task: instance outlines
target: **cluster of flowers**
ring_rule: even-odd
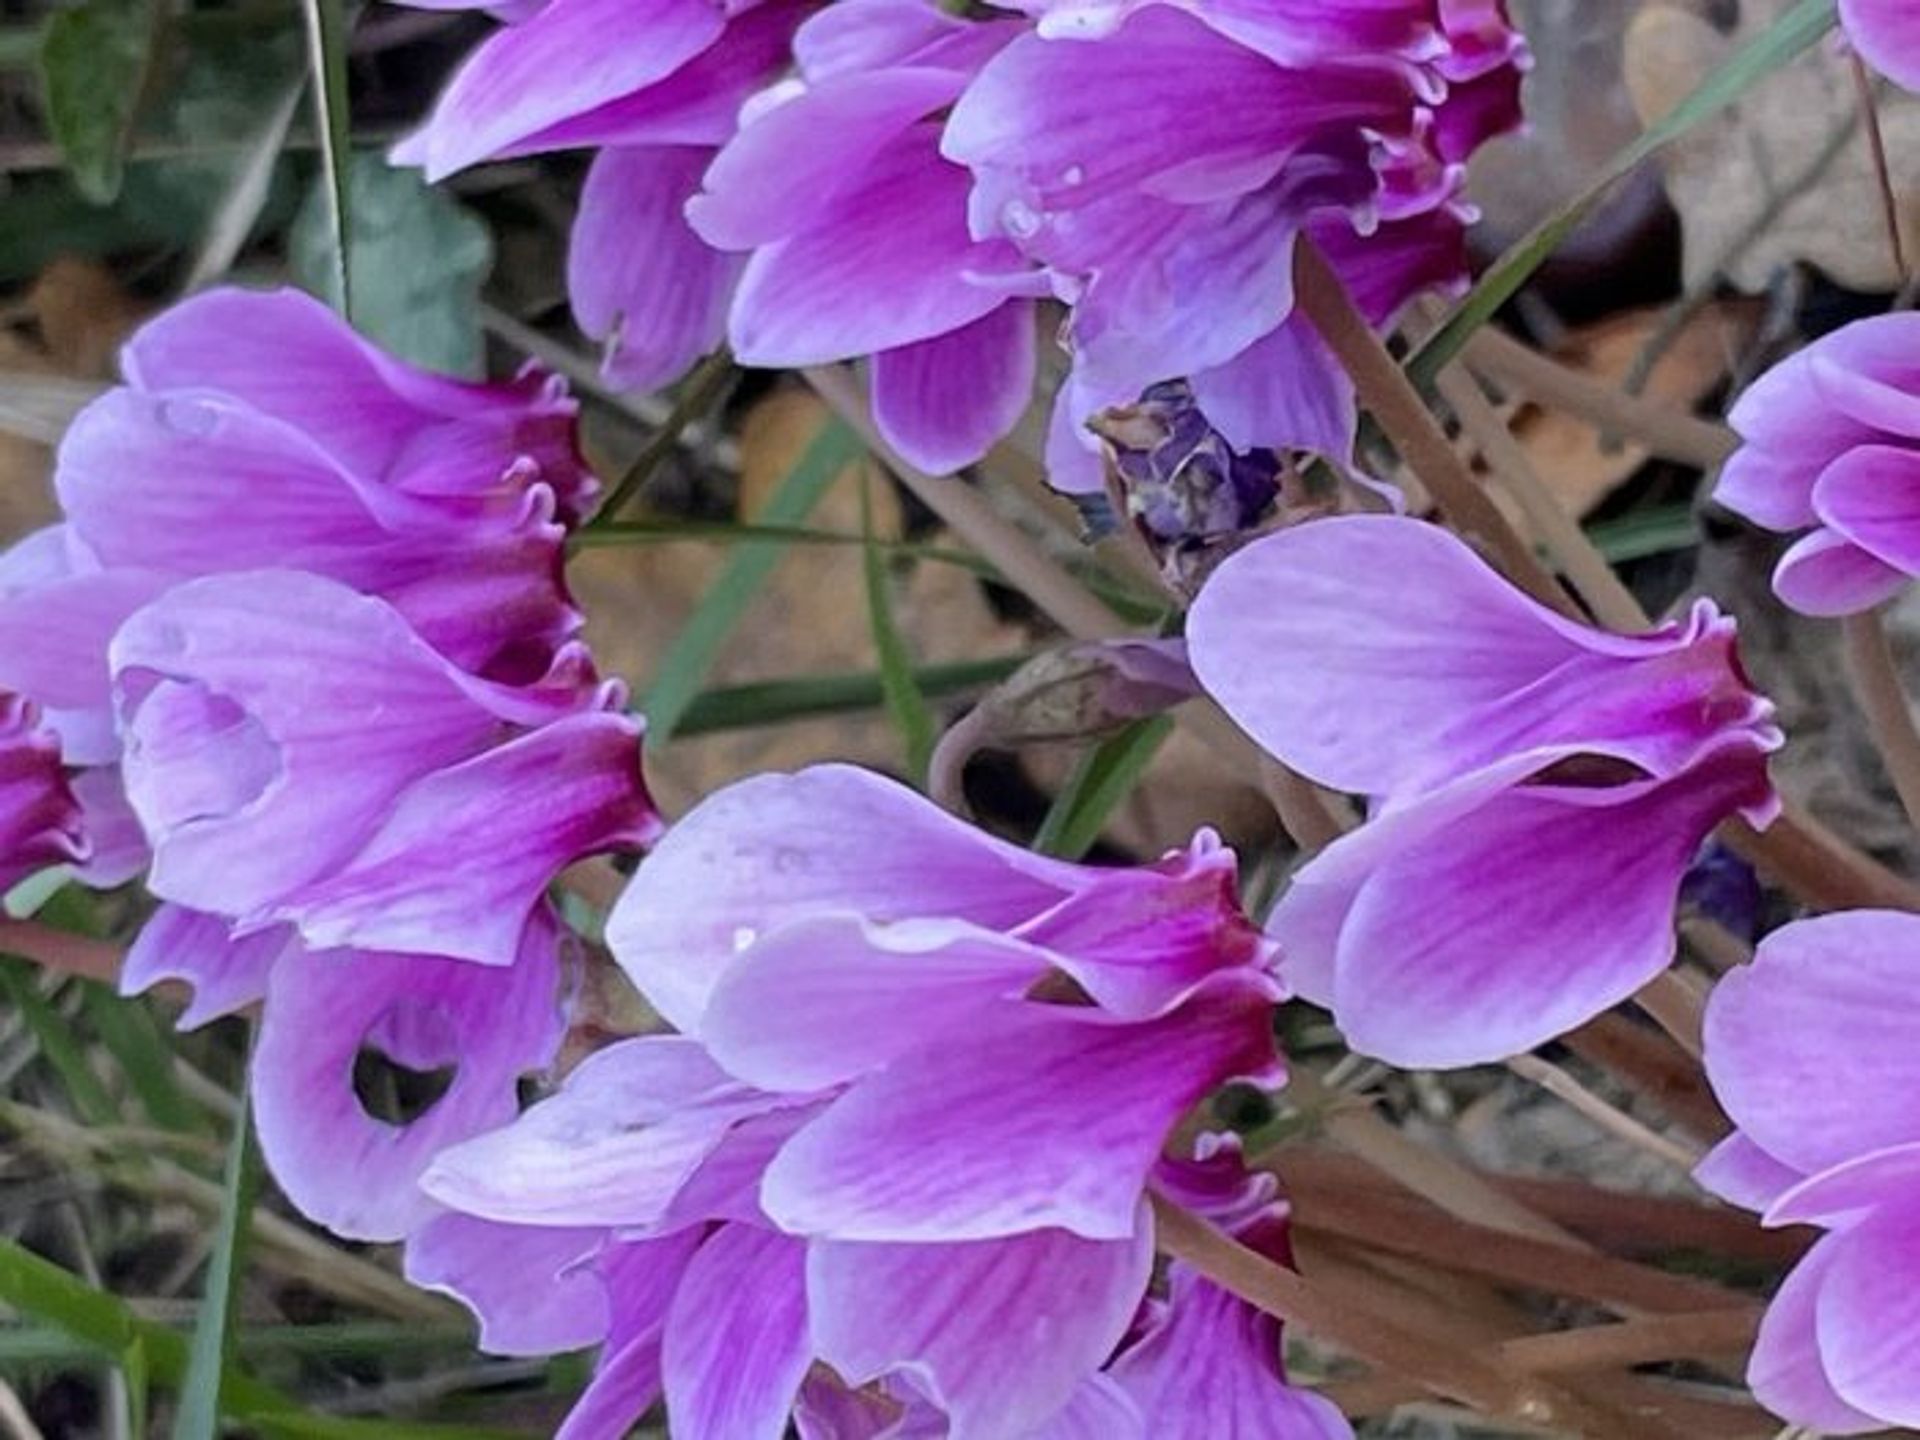
[[[569,280],[576,319],[607,344],[609,375],[635,387],[662,384],[725,339],[741,363],[787,368],[869,357],[875,421],[901,454],[935,474],[975,461],[1020,420],[1034,392],[1036,301],[1065,303],[1072,374],[1060,392],[1048,459],[1055,485],[1079,493],[1102,486],[1088,416],[1165,381],[1184,379],[1234,447],[1300,447],[1344,459],[1355,427],[1351,389],[1292,300],[1293,242],[1304,234],[1325,250],[1369,318],[1384,325],[1416,293],[1465,282],[1465,161],[1483,141],[1517,125],[1525,48],[1495,0],[1003,0],[1001,14],[963,16],[927,0],[552,0],[514,9],[457,73],[427,125],[394,153],[436,178],[486,159],[564,149],[596,150],[571,243]]]
[[[414,1181],[438,1147],[513,1116],[519,1076],[549,1064],[560,1042],[560,928],[545,899],[552,877],[582,855],[637,848],[660,828],[639,773],[640,722],[622,712],[623,690],[596,677],[561,575],[564,539],[596,489],[575,448],[573,405],[547,377],[530,373],[509,386],[469,386],[411,368],[366,345],[324,306],[300,294],[210,291],[145,326],[122,355],[126,381],[78,416],[60,450],[55,483],[66,518],[0,556],[0,688],[6,693],[7,877],[65,859],[90,883],[116,884],[142,872],[163,904],[135,945],[124,977],[130,989],[185,975],[197,986],[190,1024],[266,1000],[253,1077],[262,1144],[289,1195],[320,1221],[356,1238],[397,1239],[423,1210]],[[364,1043],[417,1070],[458,1064],[451,1091],[415,1125],[395,1130],[368,1117],[353,1092],[353,1061]]]

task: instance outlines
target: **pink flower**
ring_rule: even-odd
[[[0,894],[40,868],[85,859],[88,853],[80,806],[71,791],[61,763],[57,738],[40,726],[33,708],[18,698],[0,693]]]
[[[1839,10],[1842,25],[1862,56],[1877,69],[1909,89],[1920,89],[1920,16],[1906,0],[1840,0]]]
[[[1816,341],[1762,376],[1744,393],[1728,417],[1745,442],[1723,467],[1713,498],[1768,530],[1807,532],[1783,555],[1774,575],[1774,589],[1786,604],[1809,615],[1842,615],[1867,610],[1897,594],[1920,570],[1920,365],[1920,315],[1896,314],[1859,321]]]
[[[424,128],[394,149],[395,162],[422,165],[433,181],[484,160],[578,148],[595,150],[570,243],[567,286],[582,330],[605,343],[608,378],[634,389],[651,389],[672,380],[723,340],[727,307],[740,269],[739,258],[708,245],[685,223],[684,207],[717,149],[734,133],[740,104],[786,66],[792,30],[812,6],[809,0],[551,0],[520,15],[480,45],[453,79]]]
[[[1017,422],[1030,400],[1035,374],[1033,297],[1045,293],[1046,282],[1005,238],[968,234],[968,172],[939,153],[944,116],[984,63],[1023,28],[1016,21],[970,22],[950,16],[931,0],[843,0],[802,25],[794,43],[799,77],[756,99],[739,134],[719,153],[688,213],[695,228],[715,246],[750,252],[728,326],[735,355],[746,364],[793,368],[871,355],[874,420],[892,444],[918,467],[943,474],[976,461]]]
[[[1270,753],[1319,783],[1375,798],[1370,820],[1301,868],[1270,920],[1292,989],[1330,1007],[1355,1048],[1402,1065],[1443,1066],[1487,1061],[1531,1048],[1628,996],[1670,963],[1677,890],[1696,849],[1712,828],[1736,813],[1764,826],[1778,808],[1765,763],[1782,738],[1737,665],[1733,622],[1702,600],[1686,620],[1639,637],[1608,635],[1565,620],[1508,586],[1458,540],[1434,526],[1392,517],[1346,517],[1306,523],[1249,545],[1216,570],[1189,615],[1189,655],[1203,687]]]
[[[666,1393],[677,1436],[778,1437],[810,1356],[857,1387],[901,1375],[947,1416],[953,1437],[1021,1437],[1062,1409],[1126,1334],[1150,1276],[1153,1234],[1143,1199],[1170,1127],[1198,1100],[1231,1078],[1273,1079],[1271,951],[1233,902],[1233,858],[1208,837],[1153,867],[1104,871],[1042,859],[979,834],[903,788],[851,768],[825,767],[738,783],[700,804],[655,848],[609,922],[609,945],[644,994],[684,1035],[630,1040],[598,1053],[512,1127],[444,1152],[423,1182],[441,1204],[501,1224],[608,1228],[652,1238],[717,1219],[763,1238],[731,1242],[786,1254],[803,1295],[776,1308],[807,1317],[801,1338],[779,1341],[744,1422],[727,1431],[688,1421],[709,1402],[676,1395],[668,1320]]]
[[[1463,163],[1478,142],[1518,121],[1516,78],[1526,52],[1493,3],[1253,6],[1233,0],[1039,3],[1040,27],[992,60],[955,108],[942,148],[974,172],[973,223],[976,235],[1004,235],[1048,269],[1057,294],[1072,305],[1073,376],[1061,395],[1048,457],[1056,486],[1095,491],[1101,481],[1083,425],[1094,411],[1135,400],[1154,383],[1185,377],[1204,411],[1236,449],[1299,447],[1347,458],[1353,430],[1352,393],[1309,324],[1292,313],[1293,239],[1307,230],[1328,250],[1371,317],[1383,324],[1418,290],[1465,281]]]
[[[1701,1182],[1737,1204],[1761,1211],[1766,1225],[1815,1225],[1827,1231],[1783,1283],[1766,1314],[1749,1366],[1749,1381],[1760,1402],[1793,1422],[1836,1435],[1920,1425],[1920,1379],[1911,1362],[1920,1338],[1920,1120],[1910,1100],[1920,1074],[1913,1038],[1920,1014],[1920,916],[1863,910],[1796,922],[1765,938],[1752,964],[1723,978],[1710,1000],[1706,1020],[1706,1065],[1716,1094],[1739,1129],[1712,1152],[1697,1173]]]
[[[184,906],[229,915],[248,928],[290,920],[314,947],[358,946],[510,965],[557,871],[585,854],[640,846],[659,829],[639,771],[640,722],[615,710],[625,692],[596,682],[583,649],[569,648],[536,684],[511,686],[476,678],[428,647],[393,606],[306,572],[263,570],[210,577],[174,587],[121,624],[110,646],[113,686],[124,738],[126,791],[154,849],[150,889]]]
[[[120,979],[122,993],[135,994],[167,979],[190,984],[193,1000],[179,1021],[187,1029],[259,1003],[262,1017],[251,1065],[250,1089],[262,1152],[283,1192],[308,1217],[350,1240],[400,1240],[440,1212],[416,1182],[439,1149],[508,1122],[518,1110],[518,1081],[551,1065],[562,1041],[560,924],[544,906],[525,928],[519,951],[505,967],[482,966],[437,956],[309,949],[284,925],[235,939],[224,919],[167,904],[146,924],[130,953]],[[414,1072],[452,1069],[447,1088],[421,1112],[401,1122],[368,1114],[355,1088],[355,1062],[368,1049]]]

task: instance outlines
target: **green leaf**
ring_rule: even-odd
[[[872,530],[870,466],[862,475],[861,510],[864,539],[864,577],[869,623],[875,647],[886,710],[903,740],[908,778],[918,787],[924,788],[936,737],[936,723],[925,698],[914,679],[912,658],[893,618],[884,558]]]
[[[126,1433],[132,1437],[147,1434],[147,1418],[151,1374],[144,1338],[137,1334],[119,1356],[119,1364],[126,1391],[127,1422]]]
[[[213,1440],[219,1430],[221,1390],[233,1348],[233,1325],[259,1178],[258,1160],[252,1141],[250,1095],[243,1090],[229,1150],[223,1185],[223,1201],[192,1341],[173,1432],[174,1440]]]
[[[301,0],[322,158],[319,207],[326,282],[306,287],[328,297],[351,322],[357,313],[352,294],[353,273],[350,258],[352,233],[352,200],[349,175],[351,130],[347,67],[346,24],[342,0]]]
[[[416,170],[390,167],[375,153],[354,154],[347,167],[347,293],[341,290],[329,186],[324,176],[296,218],[290,240],[291,267],[298,284],[344,310],[344,292],[352,295],[351,319],[364,335],[394,353],[429,368],[470,377],[482,374],[484,355],[479,306],[480,288],[492,263],[492,243],[487,227],[444,191],[427,185]]]
[[[1113,812],[1137,784],[1174,727],[1173,716],[1164,713],[1135,722],[1084,754],[1049,810],[1032,844],[1035,851],[1065,859],[1080,859],[1092,848]]]
[[[802,717],[875,709],[885,703],[884,681],[877,671],[757,682],[702,691],[687,705],[674,733],[683,736],[776,723]],[[913,684],[924,697],[935,698],[985,688],[1009,676],[1031,657],[1026,655],[921,666],[912,671]]]
[[[739,544],[664,656],[644,701],[650,743],[661,744],[677,731],[723,645],[786,550],[787,542],[769,539]],[[836,420],[823,426],[755,517],[756,524],[789,525],[803,522],[835,479],[864,450],[856,434]]]
[[[94,204],[109,204],[120,191],[133,122],[140,103],[156,40],[157,10],[153,0],[85,0],[82,4],[55,11],[46,24],[40,50],[40,71],[49,129],[66,159],[77,189]]]
[[[1592,184],[1509,249],[1482,277],[1444,324],[1419,347],[1407,364],[1408,374],[1423,388],[1431,387],[1442,368],[1457,356],[1471,336],[1507,303],[1589,214],[1614,184],[1659,150],[1738,100],[1749,88],[1811,48],[1835,25],[1835,0],[1802,0],[1720,66],[1672,111],[1616,154]]]

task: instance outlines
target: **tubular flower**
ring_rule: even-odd
[[[1024,28],[1016,21],[970,22],[952,17],[930,0],[843,0],[802,25],[793,45],[799,76],[756,99],[739,134],[717,157],[688,213],[695,228],[715,246],[750,252],[730,318],[733,353],[746,364],[798,367],[871,355],[874,420],[888,440],[915,465],[944,474],[980,459],[1024,414],[1035,380],[1035,320],[1031,298],[1045,292],[1046,281],[1006,238],[968,233],[968,173],[939,152],[944,115],[986,62]]]
[[[645,844],[659,828],[639,770],[640,721],[616,711],[622,687],[596,683],[583,649],[571,646],[536,684],[509,686],[471,676],[426,644],[393,606],[317,576],[295,571],[252,571],[185,582],[137,612],[118,629],[109,648],[127,794],[154,849],[150,889],[182,905],[229,915],[247,928],[288,921],[315,947],[357,946],[510,965],[554,875],[582,855]]]
[[[704,1370],[676,1368],[675,1355],[712,1359],[707,1342],[675,1342],[677,1299],[664,1321],[664,1387],[676,1436],[778,1437],[812,1360],[855,1387],[900,1382],[940,1411],[955,1437],[1025,1437],[1056,1417],[1126,1335],[1151,1275],[1152,1229],[1143,1200],[1169,1129],[1197,1100],[1231,1077],[1273,1080],[1271,949],[1233,903],[1233,859],[1208,837],[1155,866],[1109,872],[1042,859],[983,836],[901,787],[843,766],[737,783],[698,806],[654,850],[610,920],[609,945],[650,1002],[684,1034],[625,1041],[597,1054],[511,1127],[444,1152],[423,1181],[434,1199],[476,1218],[510,1225],[607,1229],[650,1240],[720,1220],[727,1226],[705,1241],[780,1259],[794,1295],[757,1306],[795,1321],[749,1365],[735,1352],[719,1373],[752,1372],[755,1397],[731,1403],[732,1430],[714,1424]],[[744,1272],[713,1283],[728,1294],[755,1284]],[[719,1323],[688,1301],[689,1325]]]
[[[1877,69],[1908,89],[1920,89],[1920,16],[1906,0],[1840,0],[1839,11],[1842,25],[1862,56]]]
[[[1709,1079],[1737,1130],[1710,1154],[1697,1173],[1703,1184],[1735,1203],[1761,1212],[1766,1225],[1813,1225],[1825,1231],[1778,1290],[1764,1319],[1750,1362],[1749,1380],[1757,1399],[1783,1417],[1823,1433],[1854,1434],[1920,1424],[1920,1380],[1910,1360],[1920,1342],[1916,1257],[1920,1257],[1920,1119],[1908,1101],[1920,1072],[1911,1038],[1920,1006],[1920,916],[1860,910],[1790,924],[1764,939],[1752,964],[1726,975],[1712,995],[1706,1015],[1705,1056]]]
[[[1770,530],[1807,532],[1781,557],[1773,586],[1784,603],[1804,613],[1829,617],[1864,611],[1892,597],[1920,572],[1920,361],[1920,315],[1896,314],[1856,322],[1816,341],[1764,375],[1745,392],[1728,417],[1744,443],[1724,465],[1713,497],[1717,502]]]
[[[576,321],[606,346],[604,370],[616,384],[647,390],[669,382],[724,339],[726,310],[741,266],[738,257],[707,245],[687,224],[683,210],[714,154],[734,132],[741,103],[785,68],[793,29],[812,6],[805,0],[547,0],[514,18],[479,47],[450,83],[424,128],[394,149],[395,162],[421,165],[434,181],[481,161],[567,149],[596,150],[569,245],[568,285]]]
[[[1056,486],[1076,492],[1098,489],[1099,473],[1083,423],[1098,410],[1135,401],[1152,384],[1185,378],[1204,412],[1237,450],[1304,447],[1346,460],[1355,424],[1351,391],[1317,333],[1292,307],[1294,238],[1308,232],[1325,249],[1371,320],[1384,324],[1419,290],[1465,281],[1463,163],[1479,142],[1516,123],[1524,46],[1489,0],[1269,7],[1228,0],[1067,0],[1030,5],[1040,24],[992,59],[953,112],[943,149],[974,172],[973,232],[1007,237],[1047,270],[1057,295],[1069,303],[1073,372],[1059,399],[1048,457]]]
[[[1189,614],[1189,655],[1202,686],[1272,755],[1320,783],[1373,798],[1370,820],[1303,867],[1269,921],[1295,990],[1331,1008],[1355,1048],[1402,1065],[1474,1064],[1532,1048],[1631,994],[1670,963],[1676,895],[1700,842],[1733,814],[1764,826],[1778,810],[1765,759],[1782,737],[1737,665],[1733,621],[1700,600],[1686,620],[1638,637],[1602,633],[1563,619],[1510,587],[1452,535],[1414,520],[1348,516],[1303,524],[1247,546],[1218,569]]]

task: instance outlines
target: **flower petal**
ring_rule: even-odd
[[[1881,562],[1910,577],[1920,573],[1920,451],[1883,445],[1862,445],[1837,459],[1822,472],[1814,488],[1814,506],[1825,525]]]
[[[1886,1205],[1831,1239],[1832,1259],[1815,1301],[1816,1327],[1823,1368],[1836,1393],[1848,1405],[1895,1427],[1920,1425],[1920,1285],[1920,1214],[1910,1190],[1904,1203]]]
[[[1352,385],[1308,320],[1296,313],[1229,361],[1191,376],[1194,398],[1210,422],[1237,451],[1259,447],[1305,450],[1344,466],[1351,460],[1358,415]]]
[[[147,921],[129,950],[119,976],[119,990],[122,995],[137,995],[165,981],[183,981],[192,988],[191,1000],[176,1022],[182,1030],[190,1030],[256,1003],[266,995],[273,964],[294,942],[290,931],[280,926],[235,938],[228,919],[164,902]]]
[[[639,772],[641,722],[623,714],[599,712],[562,719],[465,762],[435,771],[407,787],[393,801],[386,817],[342,867],[288,894],[265,913],[297,924],[308,944],[318,947],[352,946],[444,955],[483,964],[510,964],[524,928],[560,870],[588,855],[641,846],[661,828]]]
[[[253,1064],[253,1097],[263,1156],[290,1200],[311,1218],[349,1239],[398,1240],[434,1214],[438,1208],[417,1184],[438,1151],[510,1121],[517,1111],[519,1078],[551,1064],[566,1029],[559,1005],[558,923],[550,918],[532,926],[517,962],[504,970],[435,957],[382,955],[349,951],[286,954],[274,967]],[[373,1117],[363,1107],[353,1087],[356,1058],[369,1043],[415,1070],[455,1065],[450,1087],[417,1118],[399,1126]]]
[[[625,1440],[641,1417],[662,1395],[661,1338],[669,1308],[700,1242],[699,1231],[690,1231],[664,1238],[616,1243],[602,1253],[594,1266],[610,1300],[611,1324],[592,1379],[555,1435],[554,1440]]]
[[[1827,1434],[1848,1435],[1882,1430],[1886,1423],[1855,1408],[1839,1396],[1826,1370],[1817,1329],[1817,1306],[1845,1238],[1831,1235],[1819,1241],[1787,1276],[1763,1316],[1748,1367],[1747,1380],[1757,1399],[1774,1413]]]
[[[1782,602],[1800,613],[1820,617],[1836,617],[1871,609],[1898,594],[1911,579],[1832,530],[1822,528],[1811,531],[1789,547],[1778,562],[1773,577],[1773,589]]]
[[[479,1348],[493,1354],[536,1356],[554,1354],[594,1345],[606,1336],[611,1314],[606,1289],[588,1262],[607,1242],[606,1232],[596,1228],[553,1228],[502,1224],[452,1212],[433,1217],[406,1239],[405,1276],[412,1285],[456,1297],[476,1315],[480,1325]]]
[[[1033,311],[1028,303],[1005,303],[969,324],[919,343],[879,352],[871,362],[873,417],[882,435],[909,462],[931,475],[948,475],[978,461],[1019,422],[1032,397],[1036,367]]]
[[[717,41],[726,26],[721,6],[713,0],[551,0],[539,12],[494,33],[471,54],[436,105],[430,124],[415,140],[429,180],[436,180],[511,148],[535,134],[662,81]]]
[[[569,1075],[563,1087],[503,1128],[446,1149],[435,1158],[422,1183],[426,1191],[446,1205],[477,1216],[506,1222],[555,1226],[610,1225],[639,1228],[661,1220],[683,1186],[736,1124],[795,1102],[751,1092],[721,1071],[696,1042],[679,1037],[656,1036],[619,1042],[590,1056]]]
[[[1768,1226],[1810,1224],[1830,1228],[1843,1227],[1857,1217],[1882,1205],[1905,1208],[1920,1199],[1920,1142],[1888,1147],[1841,1163],[1814,1176],[1805,1178],[1775,1199],[1762,1218]]]
[[[967,826],[906,787],[853,766],[822,765],[791,774],[765,774],[718,790],[671,827],[641,866],[608,919],[607,942],[623,969],[660,1013],[680,1031],[697,1034],[710,992],[724,970],[758,937],[805,915],[854,913],[881,923],[918,917],[962,917],[985,928],[1006,930],[1048,908],[1082,881],[1082,869],[1038,857]]]
[[[1920,89],[1920,17],[1902,0],[1840,0],[1840,12],[1843,25],[1863,57],[1876,68],[1909,89]]]
[[[1359,884],[1338,941],[1332,1006],[1353,1048],[1398,1065],[1434,1067],[1481,1063],[1530,1050],[1630,995],[1665,968],[1674,953],[1673,918],[1680,882],[1700,842],[1724,817],[1770,797],[1763,758],[1737,736],[1734,744],[1672,781],[1622,788],[1623,794],[1521,787],[1498,794],[1436,842],[1431,839],[1387,852]],[[1289,946],[1284,901],[1270,927],[1284,950]],[[1327,849],[1314,864],[1337,867],[1336,851],[1372,826]],[[1590,883],[1596,873],[1609,877],[1605,887]]]
[[[1705,1017],[1706,1064],[1717,1097],[1744,1133],[1783,1163],[1810,1175],[1869,1152],[1920,1141],[1920,1112],[1892,1099],[1920,1088],[1920,1053],[1911,1042],[1920,1018],[1920,917],[1896,912],[1863,910],[1815,917],[1786,926],[1763,939],[1752,965],[1730,972],[1714,990]],[[1835,1055],[1846,1055],[1847,1065],[1835,1067]]]
[[[648,391],[669,383],[724,340],[727,309],[742,261],[713,248],[689,227],[683,210],[713,152],[708,148],[655,146],[601,150],[589,171],[569,245],[568,288],[577,324],[607,347],[603,369],[617,385]]]
[[[808,1335],[805,1276],[806,1244],[792,1237],[750,1226],[730,1225],[719,1229],[696,1253],[679,1286],[667,1316],[662,1355],[670,1429],[677,1440],[782,1440],[789,1412],[813,1354]]]
[[[1715,1145],[1693,1170],[1694,1178],[1701,1186],[1731,1203],[1756,1211],[1763,1211],[1807,1177],[1765,1151],[1744,1133],[1736,1131]]]
[[[1021,1002],[983,1024],[967,1044],[920,1049],[856,1083],[786,1146],[767,1171],[761,1201],[775,1222],[796,1233],[847,1239],[906,1241],[978,1240],[1056,1225],[1095,1240],[1132,1236],[1140,1191],[1171,1126],[1195,1101],[1231,1077],[1267,1077],[1273,1068],[1269,990],[1251,978],[1223,976],[1167,1017],[1138,1024],[1115,1023],[1092,1009]]]
[[[1056,1228],[963,1244],[875,1244],[823,1241],[812,1244],[807,1261],[807,1297],[819,1357],[856,1386],[900,1372],[948,1415],[950,1440],[1024,1440],[1062,1410],[1119,1344],[1146,1293],[1153,1263],[1152,1218],[1141,1204],[1131,1238],[1095,1242]]]

